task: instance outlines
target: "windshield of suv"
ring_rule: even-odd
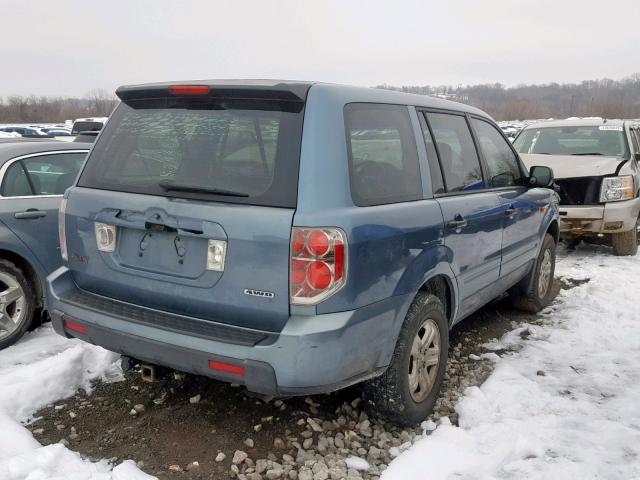
[[[530,127],[523,131],[513,144],[516,149],[520,154],[538,154],[586,156],[590,155],[628,158],[628,149],[622,126],[616,125],[601,125],[597,126],[547,127]]]
[[[293,102],[250,100],[214,100],[154,99],[132,101],[117,108],[95,145],[78,184],[86,187],[135,193],[270,206],[295,207],[301,139],[303,103]]]

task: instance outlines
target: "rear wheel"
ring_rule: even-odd
[[[514,306],[520,309],[534,313],[539,311],[551,302],[554,294],[553,287],[556,257],[556,242],[550,234],[546,234],[544,238],[541,250],[534,266],[530,273],[509,292],[514,299]]]
[[[388,420],[400,426],[411,426],[421,421],[429,415],[433,408],[440,390],[446,367],[448,348],[448,325],[443,304],[434,294],[419,292],[408,312],[398,338],[390,365],[382,376],[364,383],[364,391],[369,409],[373,414]]]
[[[624,232],[612,234],[612,243],[616,256],[633,256],[637,254],[638,248],[638,237],[639,239],[638,231],[640,227],[640,219],[636,221],[636,226],[634,229]]]
[[[33,288],[20,269],[10,262],[0,259],[0,349],[6,348],[18,341],[31,325],[35,310],[35,296]]]

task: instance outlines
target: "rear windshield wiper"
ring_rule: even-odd
[[[570,155],[577,156],[600,156],[604,155],[602,153],[594,152],[591,152],[587,153],[574,153]]]
[[[225,196],[246,197],[250,197],[247,193],[228,190],[209,187],[198,186],[175,183],[168,181],[162,181],[158,184],[164,191],[171,191],[195,193],[212,194]]]

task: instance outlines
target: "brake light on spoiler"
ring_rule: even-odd
[[[210,93],[210,87],[205,85],[175,85],[169,87],[169,92],[174,95],[206,95]]]

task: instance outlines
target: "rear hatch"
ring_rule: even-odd
[[[305,96],[309,86],[293,85],[223,85],[172,86],[166,85],[134,87],[117,91],[123,101],[113,114],[92,151],[76,187],[70,191],[66,209],[66,225],[69,265],[76,284],[83,290],[120,301],[221,323],[268,331],[280,331],[289,316],[289,247],[292,221],[296,205],[299,161]],[[98,247],[98,238],[102,239],[102,251]],[[109,244],[113,232],[116,240]]]

